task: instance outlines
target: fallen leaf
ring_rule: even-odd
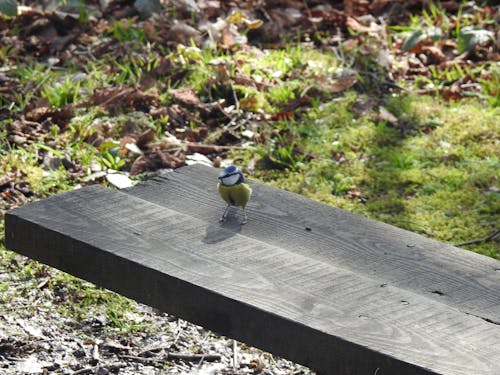
[[[124,86],[117,86],[113,87],[94,90],[96,91],[91,95],[90,100],[93,104],[100,105],[111,112],[115,113],[122,109],[149,112],[150,107],[159,105],[159,101],[157,95],[152,93],[145,93],[137,88]],[[80,105],[87,104],[85,103],[81,103]]]
[[[441,48],[435,45],[430,45],[432,46],[422,46],[421,51],[429,57],[429,62],[433,64],[438,64],[445,61],[446,57]]]
[[[186,88],[179,89],[173,90],[171,90],[170,93],[172,95],[173,99],[183,104],[193,106],[197,106],[201,104],[201,102],[196,92],[193,88]]]
[[[155,171],[159,169],[165,169],[163,168],[174,169],[183,166],[185,162],[185,158],[183,154],[177,155],[172,154],[161,150],[154,150],[141,156],[134,161],[131,167],[130,171],[130,175],[137,175],[146,172],[151,171]]]
[[[215,145],[209,145],[198,143],[188,143],[187,146],[187,150],[191,152],[205,154],[205,155],[219,152],[225,149],[221,146]]]
[[[372,31],[371,28],[360,24],[355,18],[351,17],[347,17],[346,24],[346,26],[353,30],[353,31],[365,33],[368,33]]]
[[[152,141],[153,141],[156,135],[155,131],[153,129],[149,128],[141,134],[138,138],[136,142],[137,147],[141,148],[139,149],[143,149]]]
[[[273,121],[288,120],[293,119],[293,114],[289,112],[281,112],[272,114],[271,115],[269,119]]]
[[[70,104],[59,109],[46,107],[38,107],[28,111],[25,115],[26,120],[42,123],[46,120],[50,120],[50,122],[57,125],[62,129],[67,127],[70,120],[73,117],[74,113],[73,107]]]
[[[340,93],[348,89],[353,86],[357,83],[357,78],[354,76],[344,76],[346,77],[342,77],[337,81],[327,86],[328,90],[332,93]]]
[[[10,173],[8,173],[0,177],[0,188],[4,186],[5,185],[9,184],[14,181],[13,175]]]
[[[181,21],[174,24],[170,29],[166,35],[166,39],[167,41],[185,45],[190,45],[191,41],[194,41],[197,45],[201,43],[201,33],[196,29]]]
[[[378,120],[387,122],[394,125],[397,125],[399,120],[397,120],[399,119],[384,107],[382,106],[379,107]]]

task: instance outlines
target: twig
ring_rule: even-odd
[[[120,358],[128,359],[143,362],[150,362],[161,363],[163,364],[168,363],[168,360],[181,360],[189,362],[197,362],[202,361],[213,362],[221,360],[221,356],[214,354],[210,355],[204,354],[194,354],[172,353],[167,353],[163,359],[143,357],[130,355],[119,355]]]
[[[148,362],[165,364],[169,362],[167,361],[162,359],[150,358],[137,356],[129,355],[119,355],[120,358],[132,360],[140,362]]]
[[[464,246],[479,243],[492,241],[493,240],[500,235],[500,229],[497,229],[495,230],[487,236],[483,238],[471,240],[469,241],[453,245],[456,246]]]
[[[235,102],[235,107],[238,114],[240,111],[240,106],[238,98],[233,85],[234,84],[230,83],[231,90],[233,95],[233,98]]]
[[[190,362],[195,362],[203,360],[203,361],[212,362],[219,361],[221,360],[221,356],[216,354],[192,354],[172,353],[167,353],[167,358],[171,360],[182,360]]]
[[[167,345],[153,346],[146,348],[140,352],[139,351],[138,356],[142,356],[141,357],[146,354],[151,353],[157,352],[162,350],[169,349],[172,345],[173,344],[169,344]]]
[[[173,345],[175,345],[179,339],[183,331],[183,327],[181,325],[181,321],[179,318],[177,321],[177,330],[176,335],[172,344]]]
[[[94,367],[85,368],[78,370],[72,373],[71,375],[80,375],[90,373],[98,369],[99,366],[92,366]]]

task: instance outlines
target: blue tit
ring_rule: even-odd
[[[226,218],[228,211],[231,206],[241,206],[243,211],[244,218],[241,224],[247,224],[247,219],[246,206],[252,194],[252,189],[245,183],[245,179],[240,169],[235,166],[229,166],[221,172],[218,178],[219,182],[217,186],[220,195],[227,205],[222,216],[219,221],[223,222]]]

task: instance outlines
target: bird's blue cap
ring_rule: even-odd
[[[233,184],[239,184],[244,182],[244,177],[241,171],[237,166],[232,165],[227,167],[221,172],[219,176],[219,180],[223,185],[227,185],[225,182],[230,180],[225,180],[229,178],[234,181],[234,177],[237,176],[239,177],[235,183]],[[229,183],[230,186],[234,183]]]
[[[225,175],[228,175],[236,173],[239,171],[238,167],[237,167],[233,165],[227,167],[223,170],[223,174]]]

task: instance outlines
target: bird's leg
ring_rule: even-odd
[[[223,214],[219,220],[219,222],[224,222],[226,218],[228,211],[230,207],[230,204],[228,204],[225,209]]]
[[[248,219],[246,209],[247,208],[243,207],[243,219],[240,224],[243,225],[247,223]]]

